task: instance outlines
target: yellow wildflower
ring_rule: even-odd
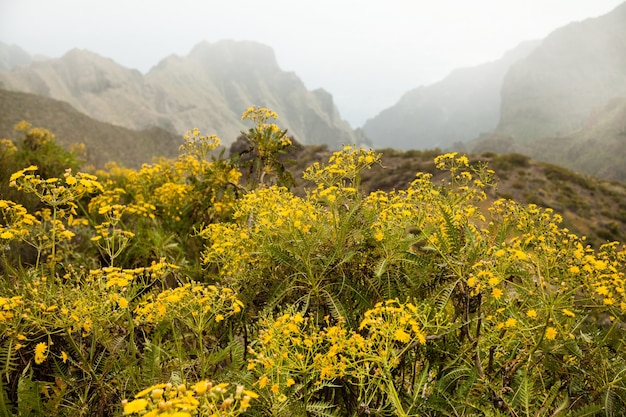
[[[549,327],[546,329],[545,336],[548,340],[554,340],[557,334],[557,330],[553,327]]]
[[[146,399],[141,398],[132,401],[124,405],[124,415],[128,415],[134,413],[138,413],[146,409],[148,402]]]
[[[515,327],[516,323],[517,325],[517,320],[513,318],[510,318],[506,320],[504,324],[506,328],[507,327],[510,328]]]
[[[397,329],[394,334],[395,339],[403,343],[408,343],[410,340],[411,339],[410,335],[403,330],[401,329]]]
[[[258,381],[259,385],[260,388],[264,388],[269,382],[270,381],[268,377],[264,375],[261,377],[260,377]]]
[[[46,358],[46,354],[48,347],[46,343],[42,342],[41,342],[36,345],[35,350],[35,363],[37,364],[41,364]]]

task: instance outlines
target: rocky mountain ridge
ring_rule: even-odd
[[[241,113],[251,105],[270,107],[279,114],[281,126],[286,127],[299,142],[307,144],[325,144],[335,148],[342,144],[367,142],[364,136],[352,130],[348,123],[342,120],[330,94],[322,90],[309,91],[294,73],[285,72],[280,69],[271,48],[254,42],[219,41],[215,43],[201,42],[186,57],[172,56],[166,58],[144,75],[138,71],[126,68],[109,59],[88,51],[73,49],[60,58],[36,62],[14,68],[10,71],[0,71],[0,88],[34,94],[65,101],[81,112],[101,121],[133,129],[159,127],[180,135],[195,127],[204,132],[218,134],[227,145],[249,127],[240,121]]]

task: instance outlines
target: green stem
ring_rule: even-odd
[[[383,371],[386,382],[386,390],[390,401],[395,409],[395,414],[401,417],[409,417],[409,414],[405,412],[400,399],[397,391],[393,382],[393,378],[389,369],[388,369],[386,365]]]
[[[51,251],[51,256],[50,271],[51,275],[49,279],[54,280],[55,276],[56,258],[56,228],[57,210],[57,206],[53,205],[52,229],[51,244],[52,244]]]
[[[10,416],[13,414],[9,412],[5,399],[5,394],[3,382],[3,377],[0,377],[0,415],[6,416]]]

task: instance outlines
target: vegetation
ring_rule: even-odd
[[[21,193],[13,200],[0,200],[0,255],[2,271],[0,306],[0,415],[46,415],[235,416],[239,415],[390,416],[556,416],[623,415],[626,410],[625,270],[626,250],[615,241],[594,249],[582,238],[561,227],[561,216],[546,208],[487,197],[496,175],[486,164],[455,153],[436,156],[428,168],[445,174],[445,181],[419,171],[404,189],[365,192],[364,175],[382,164],[382,154],[350,145],[303,170],[304,185],[292,189],[278,156],[291,146],[285,131],[270,122],[278,116],[266,108],[250,107],[242,118],[255,125],[244,135],[257,156],[244,177],[236,160],[214,155],[220,139],[189,131],[177,160],[160,160],[134,171],[113,165],[95,175],[70,168],[45,176],[50,160],[22,167],[9,175],[8,186]],[[29,198],[38,201],[31,210],[21,203]],[[4,141],[2,149],[19,149],[12,142]],[[523,166],[516,157],[507,159],[518,169]]]

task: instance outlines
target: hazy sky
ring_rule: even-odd
[[[0,0],[0,41],[20,46],[30,53],[58,57],[74,47],[84,48],[113,59],[120,64],[146,72],[169,54],[185,55],[201,40],[212,42],[224,39],[253,40],[272,46],[281,69],[296,72],[309,89],[321,87],[332,93],[343,118],[356,128],[383,109],[392,105],[408,90],[441,80],[454,68],[475,65],[496,59],[522,41],[543,38],[553,30],[568,23],[607,13],[625,0],[312,0],[175,0]]]

